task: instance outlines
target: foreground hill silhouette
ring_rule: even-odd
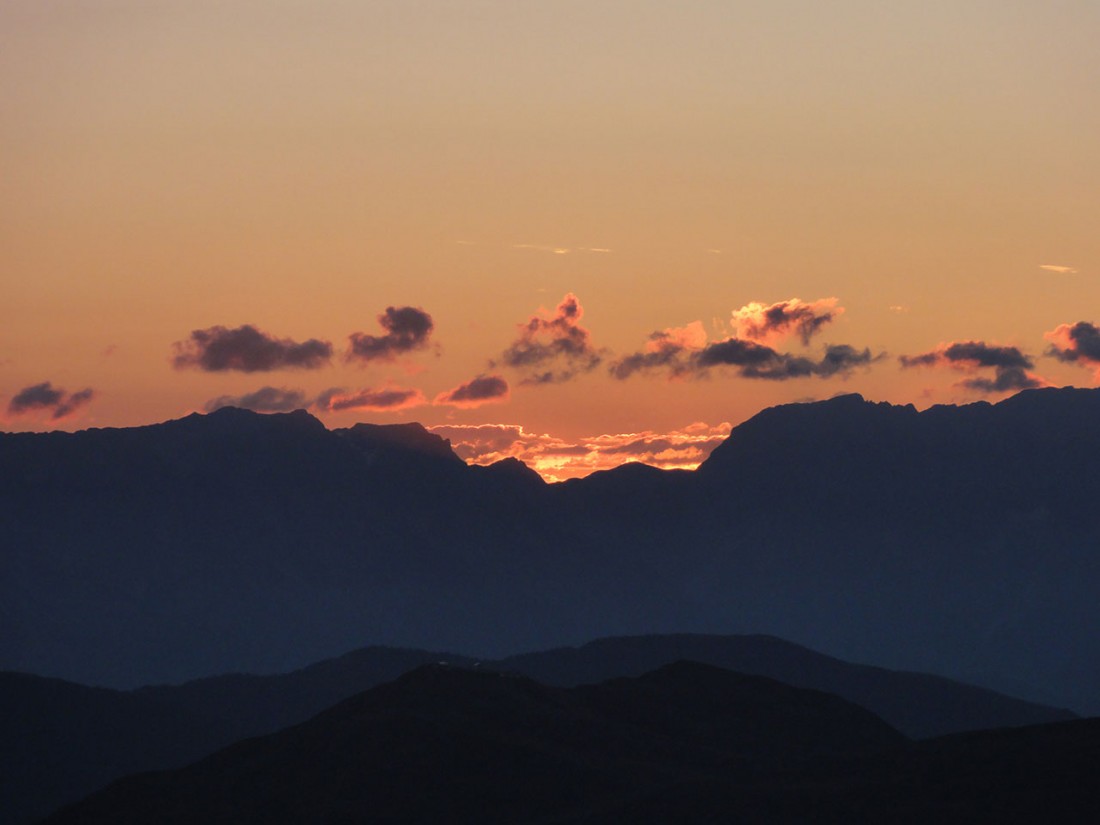
[[[348,700],[304,724],[268,737],[242,742],[182,770],[127,778],[48,822],[160,822],[449,821],[512,822],[597,811],[638,797],[651,789],[732,771],[755,771],[778,760],[881,750],[905,739],[872,714],[835,697],[683,661],[642,677],[571,689],[548,688],[519,676],[430,665]]]
[[[566,687],[643,674],[685,658],[834,694],[872,711],[906,735],[919,739],[959,731],[1024,725],[1071,719],[1073,715],[926,674],[904,673],[846,663],[775,638],[755,636],[729,637],[679,635],[602,639],[583,646],[521,655],[493,662],[425,651],[370,647],[287,674],[271,676],[226,675],[173,686],[146,687],[132,692],[111,691],[20,674],[0,674],[0,823],[27,823],[130,773],[183,766],[237,740],[270,733],[304,721],[340,701],[424,665],[444,661],[455,665],[522,674],[545,684]]]
[[[241,742],[183,769],[130,777],[45,820],[50,823],[335,822],[438,822],[807,821],[1082,821],[1100,799],[1094,779],[1100,752],[1100,724],[1092,720],[951,737],[914,744],[870,713],[834,696],[682,660],[644,675],[569,689],[546,687],[519,675],[429,665],[347,700],[307,722],[272,735]]]
[[[279,672],[371,642],[500,656],[608,635],[682,631],[774,634],[847,659],[946,675],[1079,712],[1100,714],[1100,603],[1100,524],[1092,514],[1100,493],[1100,390],[1028,390],[1000,403],[916,409],[871,403],[857,396],[772,408],[744,423],[693,473],[626,467],[550,486],[514,462],[483,469],[463,465],[444,442],[416,425],[368,426],[329,431],[305,412],[264,416],[231,408],[139,429],[0,435],[0,667],[116,687],[179,681],[228,671]]]

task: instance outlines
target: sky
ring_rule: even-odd
[[[736,424],[768,406],[856,392],[871,400],[919,406],[997,400],[1026,387],[1096,384],[1100,364],[1100,6],[1094,2],[861,1],[435,0],[139,0],[0,0],[0,430],[25,431],[144,425],[233,404],[270,412],[305,406],[329,426],[420,421],[472,462],[519,456],[554,481],[635,459],[669,467],[693,467]]]

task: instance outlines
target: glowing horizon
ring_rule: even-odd
[[[1024,387],[1100,382],[1099,111],[1091,78],[1100,75],[1100,7],[1012,7],[975,0],[889,8],[862,0],[668,4],[650,0],[518,5],[501,0],[350,3],[344,0],[90,5],[16,0],[0,9],[0,279],[0,430],[20,431],[148,424],[231,403],[261,410],[306,407],[329,427],[418,420],[430,429],[512,422],[544,476],[604,469],[621,433],[669,443],[649,460],[690,465],[700,453],[686,441],[688,426],[727,427],[775,404],[855,392],[876,400],[924,405],[1000,399]]]

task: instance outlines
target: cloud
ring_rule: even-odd
[[[622,380],[639,371],[645,372],[660,369],[667,369],[672,378],[691,372],[692,366],[686,356],[693,351],[703,348],[706,344],[707,337],[701,321],[694,321],[683,327],[673,327],[651,333],[644,351],[631,354],[618,359],[608,366],[612,377]]]
[[[847,344],[828,344],[820,360],[816,361],[804,355],[793,355],[788,352],[777,352],[768,346],[736,338],[728,338],[707,346],[696,357],[696,363],[704,368],[721,365],[737,367],[739,376],[747,378],[761,378],[765,381],[786,381],[790,378],[803,378],[815,375],[819,378],[828,378],[837,375],[846,376],[858,366],[866,366],[880,359],[881,355],[872,355],[870,349],[858,350]]]
[[[697,321],[682,327],[651,333],[645,350],[621,357],[609,366],[612,377],[622,380],[636,373],[663,369],[673,378],[689,375],[700,376],[717,367],[734,367],[741,377],[768,380],[783,380],[814,376],[825,378],[836,376],[845,377],[858,367],[869,365],[884,356],[872,354],[869,349],[858,350],[849,345],[827,345],[820,359],[781,352],[757,340],[735,336],[709,344],[701,322]],[[769,307],[754,302],[733,314],[742,313],[742,326],[759,337],[796,332],[806,341],[825,320],[822,307],[827,306],[834,317],[839,310],[832,308],[836,299],[823,299],[812,306],[794,299]]]
[[[768,305],[757,302],[752,302],[733,312],[732,317],[738,329],[738,337],[759,341],[777,341],[796,334],[804,345],[827,324],[844,312],[843,308],[839,307],[837,298],[831,297],[807,303],[796,298]]]
[[[779,381],[814,376],[821,378],[846,376],[858,367],[869,365],[883,356],[873,356],[869,349],[858,350],[848,345],[828,345],[819,361],[805,356],[782,353],[764,345],[734,337],[707,346],[696,357],[697,364],[703,369],[721,365],[737,367],[741,377]]]
[[[519,325],[520,335],[502,354],[500,363],[526,373],[523,384],[539,384],[563,382],[571,379],[581,372],[591,371],[602,361],[602,355],[591,344],[589,331],[580,325],[583,309],[575,294],[567,293],[552,315],[542,312],[532,316],[526,323]]]
[[[983,392],[991,393],[1011,391],[1041,387],[1045,385],[1041,379],[1028,373],[1024,369],[1016,367],[1003,367],[995,369],[995,377],[991,379],[980,377],[965,380],[961,382],[962,386]]]
[[[552,253],[558,255],[565,255],[574,251],[584,253],[588,253],[605,254],[613,252],[612,248],[602,247],[576,247],[572,248],[541,244],[519,243],[511,244],[511,249],[518,249]]]
[[[986,393],[1004,392],[1045,386],[1046,382],[1040,377],[1029,372],[1034,366],[1032,359],[1016,347],[993,345],[978,341],[967,341],[941,344],[934,350],[913,356],[899,355],[899,362],[903,368],[926,367],[944,365],[960,370],[971,372],[981,369],[994,369],[993,379],[982,376],[978,376],[961,381],[958,385],[970,389]]]
[[[1039,266],[1039,268],[1046,271],[1061,274],[1077,274],[1078,270],[1072,267],[1060,265],[1044,264]]]
[[[521,249],[546,252],[550,252],[554,254],[561,255],[567,254],[571,251],[569,248],[535,244],[521,243],[511,245],[513,249]]]
[[[873,356],[869,348],[858,350],[851,345],[827,345],[824,354],[815,367],[814,374],[822,378],[837,375],[846,375],[856,368],[862,366],[866,366],[882,358],[883,354]]]
[[[270,371],[282,369],[317,369],[328,363],[332,355],[332,343],[313,338],[301,343],[289,339],[277,339],[247,324],[234,329],[218,326],[192,331],[189,339],[174,343],[173,365],[176,369],[195,368],[210,372],[233,370],[247,372]]]
[[[599,435],[569,440],[546,434],[530,433],[517,424],[440,425],[427,428],[434,433],[449,439],[455,452],[469,463],[487,465],[506,458],[519,459],[537,471],[549,482],[582,476],[621,465],[625,461],[639,461],[666,469],[694,469],[728,436],[730,426],[727,422],[714,426],[701,422],[696,422],[681,429],[663,433],[648,432]]]
[[[1090,322],[1082,321],[1073,324],[1062,324],[1051,331],[1044,333],[1044,338],[1052,343],[1045,354],[1067,363],[1081,363],[1096,368],[1098,381],[1100,378],[1100,327]]]
[[[690,368],[683,354],[683,349],[675,346],[670,346],[664,349],[653,352],[637,352],[617,359],[609,365],[609,372],[614,378],[622,380],[627,378],[637,372],[645,372],[663,368],[667,368],[671,376],[675,377],[689,372]]]
[[[787,354],[781,354],[770,347],[748,340],[734,337],[710,344],[701,350],[696,359],[699,366],[706,368],[711,366],[724,365],[740,367],[743,374],[748,371],[751,377],[759,377],[759,373],[773,371],[781,369],[787,372],[804,371],[807,375],[811,373],[810,361],[805,358],[796,358]]]
[[[207,402],[204,409],[208,412],[230,406],[248,409],[258,412],[286,412],[307,407],[309,402],[304,392],[298,390],[265,386],[253,392],[238,396],[223,395]]]
[[[379,336],[356,332],[349,335],[349,348],[346,355],[347,360],[359,360],[365,362],[377,360],[392,360],[398,355],[426,347],[434,326],[432,317],[421,308],[407,306],[398,308],[391,306],[376,318],[386,333]]]
[[[25,387],[12,397],[8,406],[9,414],[20,415],[42,411],[49,411],[51,420],[60,420],[70,416],[93,400],[95,393],[93,389],[88,388],[71,394],[60,388],[54,388],[49,381]]]
[[[706,345],[707,337],[701,321],[694,321],[682,327],[673,327],[652,333],[645,349],[650,352],[658,352],[671,347],[686,349],[700,349]]]
[[[972,367],[1030,368],[1035,365],[1018,347],[992,345],[977,341],[967,341],[940,345],[934,350],[914,356],[903,355],[898,358],[903,367],[928,366],[943,362]]]
[[[495,403],[507,401],[509,397],[509,386],[503,377],[496,375],[479,375],[473,379],[454,388],[437,395],[433,403],[437,405],[447,405],[463,408],[475,408],[488,403]]]
[[[388,411],[397,411],[427,404],[427,399],[419,389],[401,387],[393,385],[387,385],[380,388],[366,388],[355,392],[336,387],[324,390],[312,404],[316,409],[327,412],[335,412],[359,410]]]

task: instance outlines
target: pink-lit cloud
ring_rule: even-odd
[[[340,388],[331,388],[322,392],[314,402],[313,406],[319,411],[328,412],[359,411],[398,411],[427,404],[427,400],[421,390],[413,388],[406,388],[391,384],[376,388],[367,388],[351,391]]]
[[[777,381],[808,377],[829,378],[845,378],[858,368],[868,366],[884,357],[865,348],[859,349],[847,344],[827,344],[818,357],[781,351],[770,344],[796,335],[805,347],[822,327],[844,311],[833,297],[807,303],[797,298],[769,305],[757,302],[750,303],[732,313],[738,333],[710,343],[700,321],[651,333],[644,350],[616,358],[609,366],[610,375],[621,380],[638,373],[664,372],[671,378],[705,376],[713,369],[723,368],[741,377]]]
[[[567,381],[598,366],[602,359],[601,353],[592,345],[590,332],[580,324],[584,311],[576,295],[568,292],[552,314],[541,311],[519,326],[519,335],[501,356],[500,363],[524,374],[521,384],[546,384]]]
[[[701,321],[694,321],[682,327],[671,327],[651,334],[650,339],[646,345],[646,352],[658,352],[671,348],[694,350],[703,348],[707,342],[707,335]]]
[[[694,368],[692,361],[693,354],[706,346],[707,335],[700,321],[694,321],[682,327],[672,327],[651,333],[643,351],[630,354],[614,360],[609,367],[610,374],[617,379],[624,379],[638,372],[667,371],[670,377],[678,377],[692,372]]]
[[[827,297],[809,303],[796,298],[768,305],[754,301],[732,312],[732,317],[738,331],[738,337],[760,342],[774,343],[793,335],[798,337],[803,345],[807,345],[812,337],[821,331],[822,327],[844,312],[836,297]]]
[[[1100,381],[1100,327],[1090,322],[1082,321],[1073,324],[1062,324],[1043,335],[1051,344],[1046,354],[1066,363],[1077,363],[1094,369],[1096,373],[1096,380]]]
[[[456,453],[469,463],[486,465],[508,458],[516,458],[533,468],[549,481],[559,481],[617,467],[626,461],[638,461],[666,469],[694,469],[729,434],[730,424],[724,423],[714,426],[703,423],[695,423],[681,429],[663,433],[652,432],[605,434],[573,440],[562,439],[548,434],[533,433],[516,424],[446,425],[428,427],[432,432],[449,439]]]

